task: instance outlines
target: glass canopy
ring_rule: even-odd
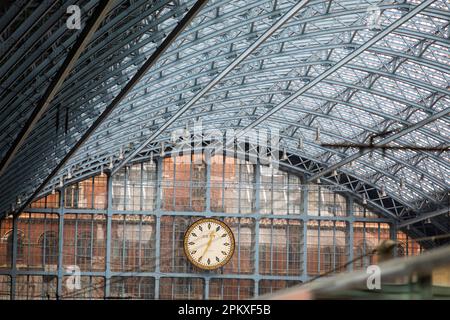
[[[450,70],[449,35],[450,5],[448,1],[364,1],[210,0],[174,40],[113,111],[90,135],[65,164],[41,190],[40,197],[67,182],[96,174],[102,170],[119,164],[131,153],[141,158],[168,146],[174,129],[190,128],[199,120],[206,129],[242,129],[252,127],[279,130],[281,150],[285,149],[288,156],[283,164],[313,177],[327,168],[340,163],[335,174],[330,173],[321,175],[323,183],[346,186],[348,191],[401,220],[447,207],[450,176],[448,146],[450,138]],[[155,52],[195,2],[181,0],[141,1],[117,1],[96,32],[48,108],[0,179],[0,213],[7,213],[30,197],[147,60]],[[23,8],[12,6],[2,12],[2,38],[6,39],[0,62],[1,96],[0,157],[4,157],[62,63],[68,51],[75,43],[78,30],[68,30],[63,22],[65,10],[60,3],[32,1]],[[399,147],[440,147],[443,151],[428,151],[409,149],[378,149],[361,153],[354,147],[327,147],[322,144],[368,144],[372,136],[388,133],[374,139],[378,144],[395,135],[388,145]],[[85,25],[98,1],[74,1],[84,8],[82,20]],[[161,125],[173,120],[171,126],[155,135]],[[279,27],[255,46],[277,22]],[[354,161],[345,160],[356,154]],[[289,14],[285,23],[278,23]],[[148,136],[155,138],[148,144]]]

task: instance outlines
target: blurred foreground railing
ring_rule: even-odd
[[[370,270],[357,271],[319,279],[270,294],[257,297],[261,299],[292,300],[323,299],[450,299],[450,246],[447,246],[428,251],[418,256],[393,259],[379,264]],[[376,275],[372,273],[374,269],[380,271],[378,288],[374,288],[376,284]]]

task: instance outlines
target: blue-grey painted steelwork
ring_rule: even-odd
[[[162,160],[159,156],[156,160],[156,191],[155,210],[118,210],[113,208],[112,177],[107,176],[107,209],[69,209],[64,202],[65,186],[60,191],[60,209],[42,208],[28,208],[26,212],[45,213],[57,213],[59,217],[58,222],[59,241],[58,248],[58,269],[54,271],[37,271],[12,268],[11,270],[0,270],[0,275],[7,275],[12,277],[12,298],[16,290],[16,277],[25,275],[36,276],[50,275],[58,277],[57,286],[57,298],[64,299],[64,286],[63,277],[70,274],[64,269],[65,263],[63,259],[64,219],[65,213],[84,215],[91,214],[106,215],[106,252],[105,257],[106,263],[104,271],[82,271],[80,276],[99,277],[105,279],[103,290],[106,298],[114,298],[112,291],[113,277],[147,277],[154,278],[154,295],[156,299],[160,298],[160,290],[161,278],[167,277],[189,279],[200,278],[204,280],[203,294],[205,299],[209,297],[211,292],[209,286],[213,279],[245,279],[255,281],[252,288],[254,297],[258,295],[261,289],[259,281],[266,280],[299,281],[304,282],[312,278],[308,273],[308,250],[311,246],[308,242],[308,221],[328,221],[333,222],[333,235],[336,235],[336,222],[345,222],[348,230],[346,238],[348,251],[346,254],[348,262],[353,259],[353,223],[356,221],[360,222],[387,223],[392,227],[396,225],[394,220],[383,217],[355,217],[353,213],[353,203],[354,199],[349,192],[345,193],[347,207],[345,216],[322,216],[308,213],[308,186],[302,186],[301,190],[302,196],[300,212],[296,214],[283,215],[277,214],[260,214],[261,166],[256,164],[254,171],[255,175],[254,181],[255,199],[255,212],[247,214],[237,213],[213,212],[210,204],[204,204],[208,210],[198,212],[188,211],[176,211],[162,210]],[[188,217],[192,216],[205,217],[236,218],[246,218],[255,219],[253,252],[251,256],[254,269],[251,273],[221,274],[206,272],[162,272],[160,268],[161,260],[161,217]],[[112,238],[112,217],[117,214],[137,216],[139,215],[155,217],[155,271],[144,271],[140,272],[128,271],[115,271],[111,270]],[[301,233],[301,266],[302,270],[298,276],[262,274],[259,268],[260,254],[260,230],[259,223],[262,218],[302,222]],[[207,183],[211,185],[211,165],[207,164],[205,169]],[[333,236],[333,266],[338,266],[336,258],[336,237]],[[271,265],[275,263],[272,245],[270,245]],[[241,230],[239,226],[235,236],[238,242],[241,238]],[[17,242],[13,248],[14,263],[17,256]],[[271,242],[275,242],[272,223],[271,228]],[[13,221],[16,228],[14,233],[17,240],[17,218]],[[397,229],[391,228],[391,236],[395,236]],[[212,197],[205,195],[205,199],[210,202]],[[138,229],[143,231],[143,226],[140,222]],[[172,225],[172,236],[176,235],[173,231],[176,225]],[[289,254],[289,242],[285,249]],[[91,224],[89,232],[93,232],[93,225]],[[193,202],[191,192],[190,197],[189,203]],[[320,242],[316,245],[320,252]],[[317,263],[320,267],[320,254]],[[211,186],[207,186],[206,190],[211,190]],[[235,254],[240,255],[238,248]],[[94,247],[90,247],[91,255]],[[278,187],[274,183],[273,188]]]
[[[58,241],[58,272],[57,293],[57,297],[62,296],[63,275],[65,271],[63,267],[63,241]],[[64,216],[65,212],[64,205],[64,201],[65,197],[64,192],[61,192],[59,201],[58,218],[58,235],[60,239],[64,239]]]
[[[372,158],[367,154],[354,159],[354,163],[342,163],[355,151],[325,148],[314,141],[315,129],[320,126],[323,141],[364,143],[370,134],[393,129],[400,131],[430,117],[443,116],[394,140],[400,145],[448,146],[448,116],[445,112],[450,102],[448,83],[450,64],[448,57],[450,29],[450,10],[446,1],[438,0],[403,24],[369,47],[363,45],[420,6],[408,2],[388,3],[349,1],[335,5],[334,1],[312,0],[235,68],[173,124],[172,128],[183,128],[189,120],[201,119],[207,127],[240,129],[246,127],[300,90],[322,73],[333,70],[342,58],[363,47],[363,52],[295,101],[270,117],[267,127],[281,129],[282,149],[286,148],[289,159],[282,165],[314,179],[328,168],[338,168],[337,175],[321,179],[326,183],[342,186],[359,201],[364,196],[369,204],[383,212],[387,220],[396,219],[401,227],[411,224],[411,235],[437,234],[449,232],[441,216],[432,215],[448,207],[450,165],[447,152],[374,152]],[[99,173],[101,167],[107,168],[112,157],[113,167],[119,163],[118,150],[122,147],[126,156],[137,153],[133,161],[146,157],[151,150],[159,152],[160,142],[170,140],[169,129],[138,153],[134,151],[157,131],[189,101],[231,64],[298,1],[249,1],[245,6],[233,0],[215,0],[206,6],[131,92],[129,96],[58,173],[39,196],[49,193],[63,177],[64,185]],[[23,203],[94,122],[108,104],[164,39],[195,1],[156,1],[150,7],[145,0],[131,2],[118,0],[51,104],[0,181],[0,216],[4,217],[19,201]],[[65,7],[60,3],[43,3],[33,0],[20,7],[10,6],[0,18],[0,34],[6,45],[2,50],[0,73],[1,88],[0,93],[0,158],[4,157],[32,109],[60,67],[70,47],[75,43],[78,32],[65,28]],[[369,5],[378,5],[381,15],[381,28],[371,30],[367,25]],[[98,0],[90,0],[81,9],[90,13],[98,4]],[[430,217],[432,223],[424,227],[422,217]],[[296,148],[299,138],[304,139],[304,149]],[[386,190],[387,197],[380,197],[380,187]],[[67,179],[69,169],[73,178]],[[83,23],[89,17],[82,15]]]
[[[106,217],[107,221],[106,238],[106,248],[105,259],[106,263],[105,276],[105,296],[108,297],[110,296],[111,271],[111,253],[112,249],[111,245],[112,233],[112,191],[112,180],[109,176],[107,184],[108,185],[107,200],[107,213]]]

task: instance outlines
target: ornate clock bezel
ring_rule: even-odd
[[[233,233],[230,227],[224,222],[218,219],[212,218],[203,218],[194,222],[189,226],[184,235],[183,242],[184,253],[189,262],[198,268],[204,270],[215,270],[220,268],[227,264],[230,261],[234,254],[235,248],[235,238]],[[228,234],[231,235],[230,254],[223,261],[216,265],[212,266],[207,266],[200,264],[194,259],[191,256],[188,252],[188,237],[192,230],[196,228],[200,224],[204,223],[206,222],[212,222],[218,224],[227,231]]]

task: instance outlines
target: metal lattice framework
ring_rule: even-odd
[[[252,128],[278,129],[288,156],[281,164],[304,173],[314,180],[320,177],[325,183],[345,186],[349,192],[406,226],[408,220],[419,222],[421,216],[433,219],[426,229],[416,224],[416,234],[449,232],[442,214],[448,212],[450,168],[448,152],[424,152],[401,150],[362,152],[349,148],[335,149],[323,147],[314,139],[319,129],[322,143],[366,143],[371,134],[395,129],[398,133],[386,138],[396,145],[408,145],[449,147],[450,64],[449,49],[450,26],[450,4],[446,1],[342,1],[232,0],[208,1],[188,24],[182,20],[194,6],[195,0],[127,1],[117,0],[78,59],[46,111],[36,124],[0,178],[0,214],[7,214],[62,183],[69,183],[97,173],[111,164],[113,171],[133,160],[148,156],[152,150],[158,152],[162,142],[168,142],[172,131],[201,120],[205,129]],[[65,26],[67,2],[32,1],[14,3],[2,9],[0,28],[2,51],[0,62],[1,99],[0,158],[5,159],[28,119],[75,44],[81,30],[70,30]],[[83,26],[87,25],[99,1],[75,1],[82,9]],[[160,52],[158,58],[132,87],[126,88],[150,56]],[[125,95],[104,119],[97,121],[116,97],[126,91]],[[379,25],[371,26],[374,7],[379,14]],[[166,41],[177,27],[181,33]]]

